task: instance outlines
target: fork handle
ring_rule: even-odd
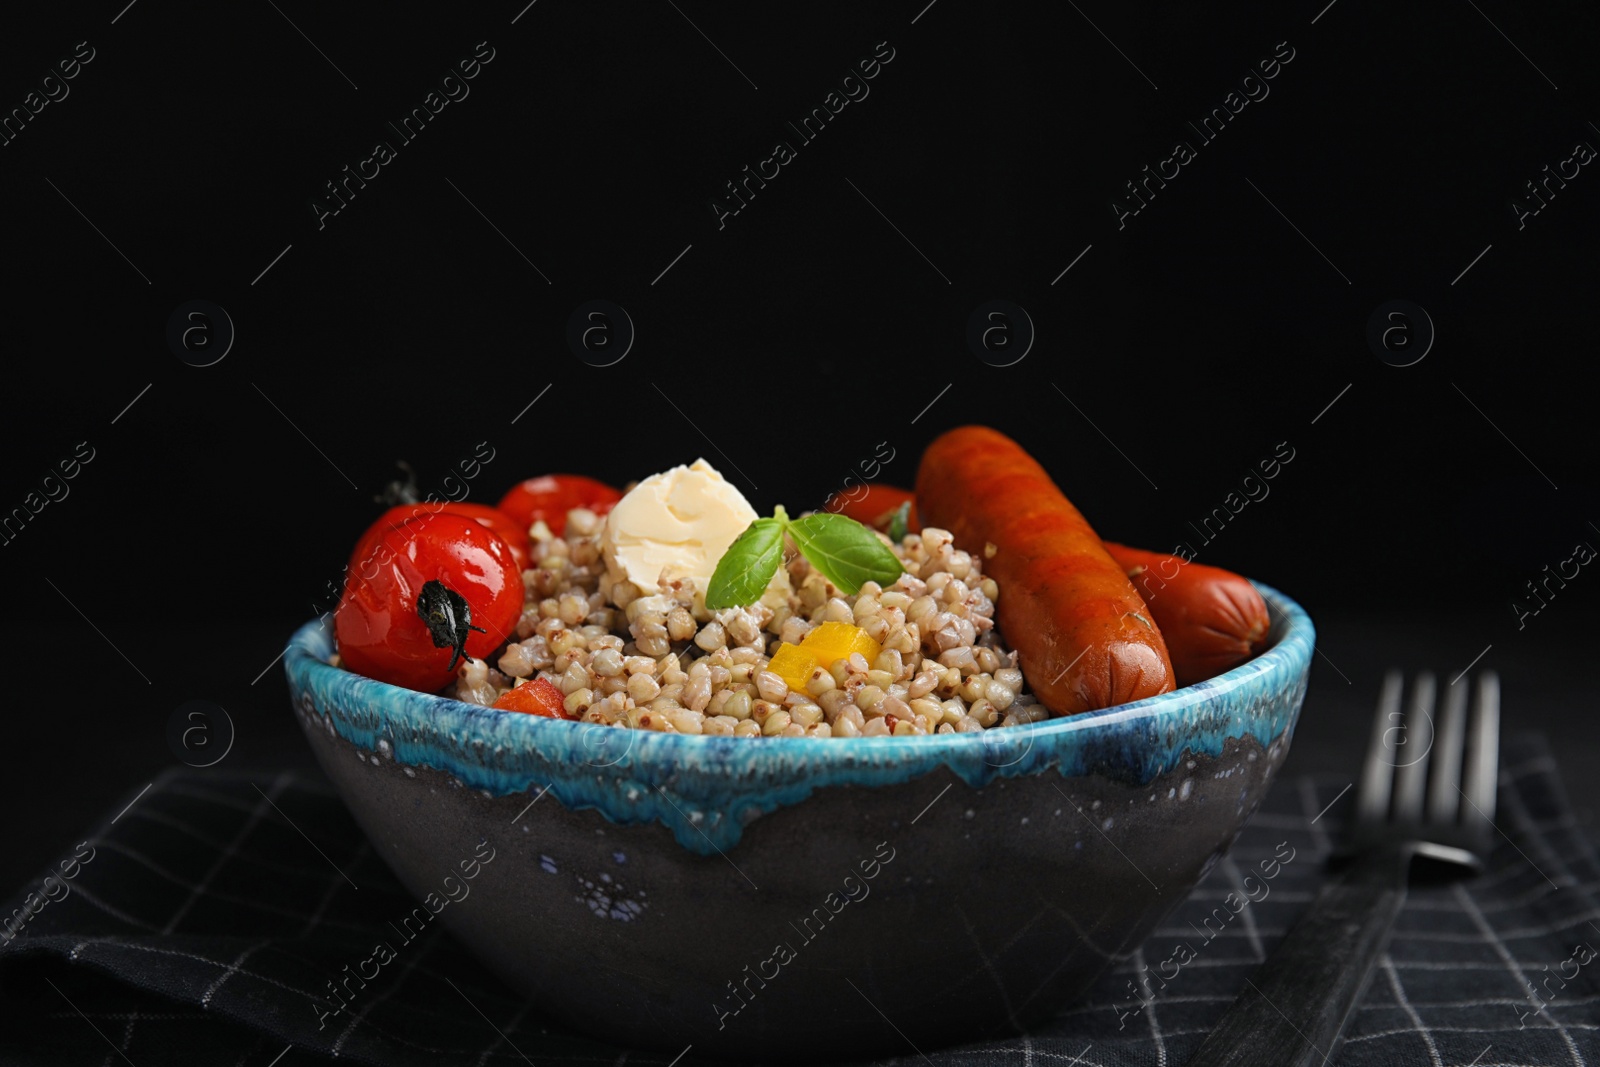
[[[1363,994],[1404,901],[1410,852],[1385,848],[1362,856],[1336,881],[1324,888],[1300,922],[1291,930],[1207,1038],[1186,1067],[1323,1067],[1337,1056],[1345,1023]]]

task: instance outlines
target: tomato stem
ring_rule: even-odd
[[[405,480],[395,479],[390,481],[381,493],[373,497],[374,502],[390,507],[418,503],[422,499],[416,480],[415,473],[410,464],[403,460],[397,460],[395,465],[405,472]]]
[[[471,608],[464,597],[436,580],[429,580],[423,587],[417,599],[417,613],[427,626],[435,648],[452,648],[454,653],[448,668],[453,671],[462,658],[466,658],[465,645],[469,631],[487,632],[484,628],[471,625]]]

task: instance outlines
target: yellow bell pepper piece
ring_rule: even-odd
[[[783,643],[770,660],[767,669],[783,678],[790,690],[804,693],[807,682],[812,672],[818,665],[816,658],[808,651],[790,643]]]
[[[812,654],[820,666],[828,669],[836,659],[845,658],[856,652],[861,653],[870,666],[882,650],[881,645],[859,627],[836,621],[829,621],[821,624],[805,635],[799,648]]]

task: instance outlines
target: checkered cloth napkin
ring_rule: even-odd
[[[382,920],[414,905],[371,849],[324,779],[299,773],[257,778],[184,770],[170,772],[97,828],[3,907],[16,932],[0,944],[0,1062],[11,1064],[207,1064],[280,1067],[340,1060],[384,1065],[667,1064],[672,1057],[634,1052],[567,1032],[494,980],[437,926],[410,948],[384,983],[321,1031],[311,1005],[329,978],[391,933]],[[1469,882],[1413,890],[1338,1061],[1338,1065],[1600,1065],[1600,869],[1593,843],[1576,827],[1544,742],[1536,737],[1512,737],[1503,747],[1498,844],[1487,873]],[[1061,1064],[1088,1067],[1182,1064],[1327,878],[1322,864],[1352,803],[1347,778],[1281,780],[1230,852],[1186,903],[1081,1003],[1027,1036],[925,1052],[933,1065]],[[902,1064],[925,1059],[908,1048]]]

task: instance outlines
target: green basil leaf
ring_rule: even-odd
[[[788,522],[788,530],[800,551],[816,569],[847,595],[856,594],[863,583],[870,580],[886,586],[894,582],[903,570],[898,558],[872,531],[857,521],[836,513],[818,512]]]
[[[783,554],[785,522],[780,517],[756,518],[729,547],[717,564],[706,592],[705,604],[711,610],[749,605],[759,600],[774,576]]]
[[[902,541],[906,535],[909,519],[909,510],[912,503],[908,500],[903,502],[894,512],[889,523],[887,534],[891,541],[898,543]]]

